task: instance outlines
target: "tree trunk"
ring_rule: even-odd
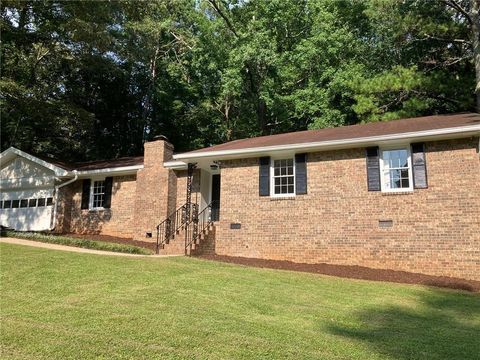
[[[261,130],[263,136],[264,135],[269,135],[267,130],[266,121],[266,104],[264,100],[260,98],[258,99],[257,108],[257,116],[258,124]]]
[[[471,0],[471,11],[470,15],[472,22],[472,32],[473,40],[472,38],[473,48],[476,79],[475,93],[476,97],[476,111],[480,113],[480,13],[479,15],[480,7],[480,0]]]

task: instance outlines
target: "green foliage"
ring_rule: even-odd
[[[2,149],[14,145],[25,150],[72,160],[81,160],[139,154],[144,141],[159,133],[166,135],[175,145],[178,152],[244,137],[298,130],[338,126],[371,121],[382,121],[401,117],[475,110],[475,83],[471,28],[466,18],[443,1],[415,0],[400,1],[392,0],[276,0],[272,1],[204,0],[147,1],[124,0],[91,4],[87,2],[5,1],[1,4],[2,62],[0,86]]]
[[[6,231],[2,236],[24,239],[61,245],[71,246],[90,249],[115,252],[148,255],[152,254],[153,252],[147,249],[131,245],[120,244],[84,239],[75,238],[71,237],[30,232],[24,232]]]

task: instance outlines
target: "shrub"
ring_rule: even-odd
[[[10,231],[6,230],[1,236],[5,236],[30,240],[48,243],[71,246],[90,249],[109,251],[124,253],[148,255],[153,253],[148,249],[143,248],[131,245],[112,243],[94,240],[82,239],[57,235],[32,232],[22,232]]]

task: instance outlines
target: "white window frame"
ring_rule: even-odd
[[[99,207],[95,207],[93,206],[94,200],[94,188],[95,182],[102,181],[104,182],[104,191],[103,196],[104,194],[103,203],[105,202],[105,189],[106,191],[105,182],[106,178],[91,178],[90,190],[89,199],[89,210],[104,210],[104,208],[103,206]]]
[[[412,164],[410,144],[402,144],[400,145],[380,148],[380,173],[381,191],[386,193],[405,192],[413,192],[414,188],[413,187],[413,169]],[[385,183],[385,175],[384,156],[384,152],[389,151],[394,151],[397,150],[407,150],[407,158],[409,186],[408,188],[386,188]]]
[[[291,197],[295,197],[296,195],[296,169],[295,156],[293,155],[287,155],[285,156],[271,157],[270,162],[270,197],[278,198]],[[293,193],[281,194],[275,194],[275,186],[274,165],[274,161],[277,160],[289,160],[292,159],[293,163],[293,187],[294,191]]]

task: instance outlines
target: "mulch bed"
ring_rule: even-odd
[[[126,238],[103,235],[97,234],[93,235],[89,234],[77,234],[70,233],[66,234],[62,234],[62,235],[74,238],[89,240],[94,240],[106,242],[123,244],[135,246],[145,248],[154,251],[156,250],[156,246],[155,242],[138,241],[131,238]]]
[[[474,292],[480,292],[480,281],[468,280],[458,278],[442,276],[434,276],[417,273],[380,269],[376,269],[360,266],[337,265],[322,263],[316,264],[296,263],[288,261],[273,260],[215,255],[200,255],[199,257],[204,259],[261,268],[266,268],[286,270],[321,274],[346,278],[412,284],[416,284],[456,289],[464,290]],[[145,248],[155,251],[155,242],[137,241],[130,238],[126,238],[103,235],[63,234],[70,237],[131,245]]]
[[[468,280],[457,278],[441,276],[433,276],[409,272],[379,269],[375,269],[361,266],[352,266],[325,264],[325,263],[314,264],[296,263],[288,261],[269,260],[250,258],[215,255],[203,255],[199,258],[255,267],[277,269],[322,274],[340,277],[376,281],[382,281],[411,284],[416,284],[464,290],[474,292],[480,292],[480,281]]]

